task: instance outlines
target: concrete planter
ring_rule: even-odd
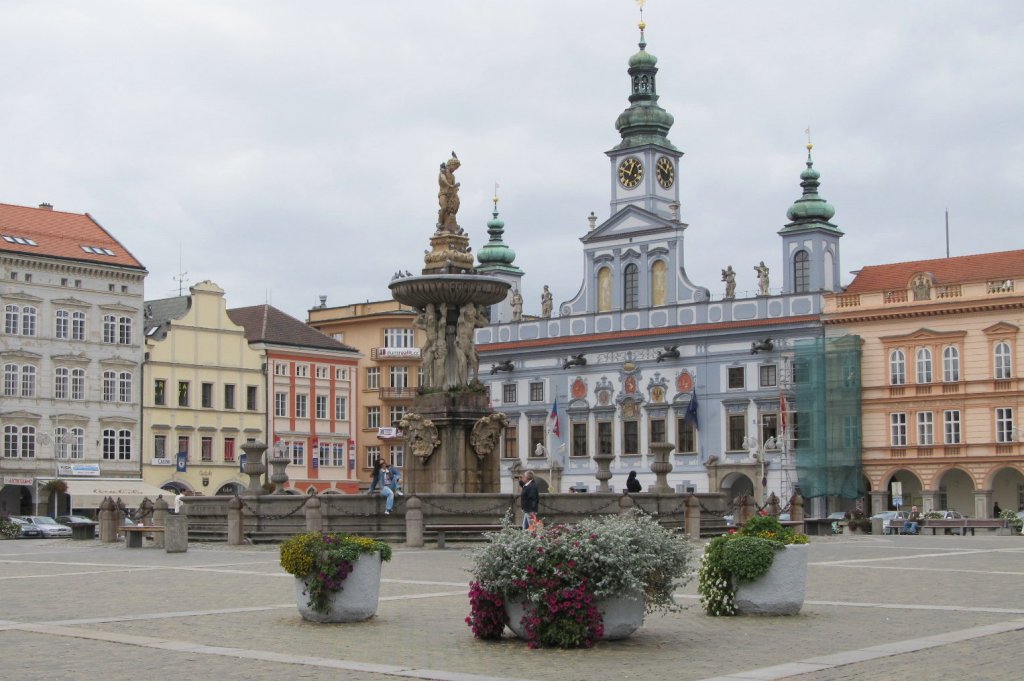
[[[331,595],[327,612],[323,613],[318,612],[308,605],[308,596],[304,593],[306,581],[302,578],[295,578],[295,590],[299,614],[307,621],[322,623],[340,623],[364,621],[374,616],[378,606],[381,569],[382,562],[379,553],[361,555],[354,565],[354,569],[343,582],[343,589]]]
[[[645,607],[642,593],[636,593],[622,596],[616,596],[598,600],[596,605],[602,614],[604,631],[601,640],[617,640],[626,638],[636,631],[643,623]],[[521,620],[525,611],[525,604],[521,601],[516,602],[505,600],[505,608],[509,621],[508,626],[518,638],[525,640],[526,636]]]
[[[765,575],[753,582],[747,582],[736,585],[735,604],[738,614],[793,615],[798,613],[804,604],[808,553],[809,547],[805,544],[788,545],[782,550],[775,553],[772,565]]]

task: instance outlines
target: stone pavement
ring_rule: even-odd
[[[709,618],[695,600],[695,579],[678,593],[684,612],[649,617],[643,629],[626,641],[599,644],[592,650],[531,650],[508,634],[499,642],[476,641],[465,624],[468,551],[397,548],[392,563],[385,564],[380,607],[375,619],[355,625],[319,625],[302,622],[295,609],[293,579],[278,566],[277,547],[194,544],[183,554],[64,539],[0,541],[0,671],[3,677],[20,681],[61,679],[119,681],[204,678],[225,679],[344,679],[353,681],[529,679],[559,681],[614,679],[798,679],[802,681],[900,679],[1021,679],[1024,673],[1024,537],[812,537],[806,605],[800,615],[787,618]]]

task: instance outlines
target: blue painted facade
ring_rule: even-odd
[[[657,105],[655,57],[647,53],[642,31],[640,49],[630,60],[630,105],[615,122],[622,139],[608,154],[611,171],[610,217],[581,236],[584,279],[576,296],[556,306],[555,316],[508,323],[506,315],[476,333],[482,382],[488,387],[493,408],[508,415],[510,427],[502,444],[503,489],[510,492],[513,472],[528,467],[557,489],[596,488],[594,453],[605,448],[613,455],[611,485],[621,491],[629,470],[636,470],[645,489],[654,482],[648,444],[655,439],[675,443],[669,482],[673,489],[741,493],[790,495],[795,484],[791,439],[782,433],[784,401],[792,412],[792,353],[796,340],[821,336],[822,293],[839,290],[839,229],[828,221],[835,211],[816,195],[818,175],[809,159],[801,177],[804,194],[790,210],[790,223],[781,228],[779,246],[786,269],[779,289],[749,298],[731,298],[689,281],[685,266],[685,224],[679,218],[678,169],[682,153],[666,138],[673,118]],[[695,394],[698,405],[697,428],[690,432],[684,417]],[[558,401],[558,434],[550,412]],[[738,269],[749,271],[750,263],[737,263]]]

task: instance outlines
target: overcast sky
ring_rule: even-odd
[[[460,221],[477,251],[486,241],[494,182],[500,183],[500,214],[524,277],[525,313],[539,313],[541,287],[550,284],[556,304],[575,296],[582,279],[582,244],[591,210],[604,220],[609,214],[609,150],[620,141],[613,122],[628,103],[627,59],[638,50],[638,9],[634,0],[400,1],[0,1],[0,202],[90,213],[147,267],[146,299],[177,295],[180,271],[191,284],[210,278],[224,288],[231,308],[268,302],[303,320],[322,294],[334,305],[390,298],[387,285],[396,269],[419,271],[436,219],[437,167],[454,149],[462,160]],[[720,295],[720,268],[734,265],[740,291],[757,288],[753,266],[762,259],[772,268],[773,287],[781,284],[780,230],[788,207],[799,195],[808,124],[823,197],[836,206],[844,273],[871,264],[945,256],[944,211],[950,209],[951,255],[1024,248],[1024,4],[1021,0],[649,1],[646,8],[648,51],[658,57],[660,104],[676,118],[668,138],[685,154],[679,168],[688,275]]]

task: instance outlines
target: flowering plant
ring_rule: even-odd
[[[294,536],[280,545],[280,564],[287,572],[305,581],[304,593],[309,597],[308,605],[319,613],[327,612],[330,595],[343,589],[343,583],[361,554],[379,553],[382,561],[391,560],[392,548],[385,542],[365,537],[340,533],[305,532]]]
[[[520,530],[507,516],[500,532],[488,534],[489,544],[473,553],[471,611],[467,621],[479,638],[499,638],[505,622],[504,600],[520,601],[526,604],[522,625],[531,648],[546,644],[561,647],[588,647],[603,634],[602,616],[595,603],[598,599],[632,593],[642,594],[647,612],[675,610],[679,607],[673,599],[673,591],[688,580],[692,549],[684,536],[660,526],[653,518],[635,511],[628,514],[587,518],[575,525],[554,524],[533,532]]]
[[[809,541],[806,535],[794,532],[782,525],[774,515],[752,517],[739,531],[731,532],[711,540],[706,547],[698,574],[698,590],[701,605],[710,616],[736,615],[734,599],[736,583],[755,580],[765,574],[771,567],[775,552],[788,544],[805,544]]]

